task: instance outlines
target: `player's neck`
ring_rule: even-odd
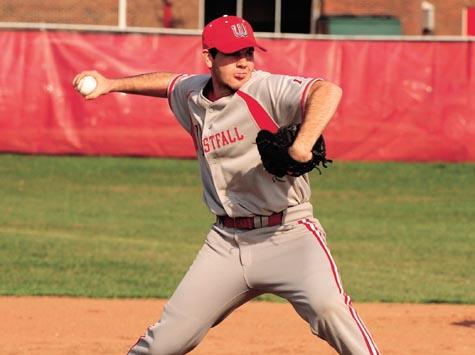
[[[235,91],[230,88],[226,86],[220,85],[216,83],[211,79],[210,79],[206,85],[203,91],[204,96],[209,100],[213,102],[218,100],[223,97],[231,95],[235,93]]]

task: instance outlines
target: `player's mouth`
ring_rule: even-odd
[[[239,72],[240,73],[236,73],[234,74],[234,78],[238,80],[242,80],[246,78],[247,77],[247,73],[243,73]]]

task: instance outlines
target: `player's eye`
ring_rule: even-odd
[[[248,59],[253,58],[254,54],[254,48],[252,47],[238,51],[232,53],[227,55],[228,56],[235,57],[233,58],[239,59],[243,57],[245,57]]]

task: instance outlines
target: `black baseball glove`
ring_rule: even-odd
[[[326,158],[326,150],[323,135],[320,136],[312,149],[312,159],[307,162],[299,162],[293,159],[288,153],[288,149],[293,143],[300,127],[299,123],[286,127],[282,127],[275,133],[265,130],[261,130],[258,134],[256,140],[257,145],[265,170],[275,176],[281,178],[286,175],[297,177],[309,172],[315,168],[321,172],[318,166],[321,164],[325,169],[332,160]]]

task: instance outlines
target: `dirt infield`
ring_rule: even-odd
[[[158,318],[164,304],[164,300],[106,300],[42,297],[0,297],[0,353],[4,355],[30,354],[47,355],[124,354],[148,326]],[[370,329],[383,354],[417,354],[432,355],[449,354],[466,355],[475,353],[475,306],[453,305],[362,304],[357,304],[356,308]],[[322,341],[311,335],[306,324],[299,318],[288,304],[251,302],[237,310],[220,325],[210,331],[203,342],[192,353],[197,355],[298,354],[336,354],[333,350]]]

